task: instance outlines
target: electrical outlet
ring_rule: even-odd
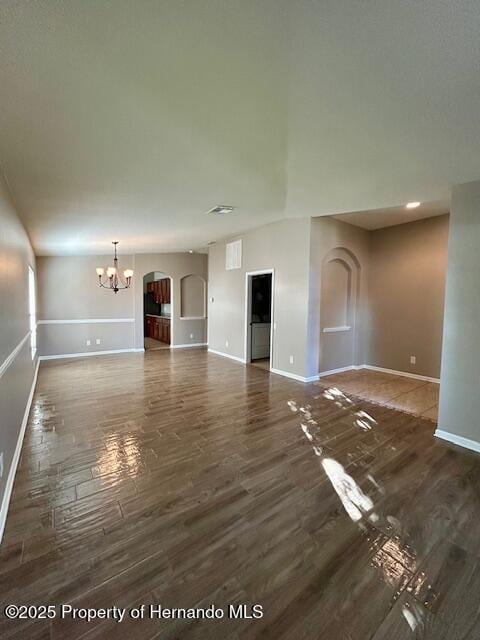
[[[101,340],[97,338],[96,340],[96,344],[98,345],[101,344]]]
[[[229,343],[228,339],[225,343],[225,345],[228,349]]]
[[[289,360],[291,365],[292,364],[294,363],[294,356],[292,355],[291,354]]]
[[[193,339],[194,338],[194,334],[190,334],[190,339]]]
[[[2,451],[0,454],[0,478],[3,477],[4,469],[3,455],[4,455]]]
[[[91,345],[91,340],[86,340],[86,345],[89,346]]]
[[[411,355],[410,358],[410,364],[416,364],[416,357],[415,355]]]

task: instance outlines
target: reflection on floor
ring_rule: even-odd
[[[9,620],[0,615],[0,638],[42,640],[188,639],[355,640],[433,640],[476,639],[479,621],[480,563],[480,457],[446,446],[433,437],[433,422],[324,388],[318,383],[306,385],[210,354],[203,350],[169,350],[45,362],[41,366],[0,553],[0,597],[2,610],[6,604],[70,603],[75,607],[128,607],[160,603],[165,607],[225,606],[263,604],[262,619],[180,620],[176,619],[110,620]]]
[[[270,358],[266,358],[264,359],[260,359],[251,361],[250,363],[251,365],[264,370],[269,371],[270,369]]]
[[[144,349],[149,350],[170,349],[170,345],[160,341],[145,336],[144,341]]]
[[[321,383],[327,386],[334,386],[345,392],[416,415],[420,415],[436,422],[438,417],[439,384],[414,379],[366,369],[362,369],[358,371],[350,371],[320,378]]]

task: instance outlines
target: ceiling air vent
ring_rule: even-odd
[[[235,207],[226,205],[217,205],[205,213],[212,214],[222,215],[224,214],[231,213],[234,211]]]

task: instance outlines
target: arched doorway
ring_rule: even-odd
[[[360,270],[359,262],[352,252],[344,248],[336,248],[328,253],[322,264],[320,303],[320,373],[350,368],[356,364],[357,352],[357,308],[359,296]]]
[[[172,279],[167,273],[157,271],[147,273],[143,277],[143,309],[144,331],[144,347],[146,350],[169,349],[172,343],[172,319],[173,294]]]

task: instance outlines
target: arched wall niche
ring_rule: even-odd
[[[322,262],[320,300],[320,350],[319,359],[321,372],[330,371],[351,367],[355,364],[357,355],[358,329],[357,324],[360,277],[360,264],[356,256],[350,250],[343,247],[337,247],[328,252]]]
[[[180,278],[180,317],[183,319],[202,318],[206,318],[206,282],[201,276],[194,274],[189,274]]]

